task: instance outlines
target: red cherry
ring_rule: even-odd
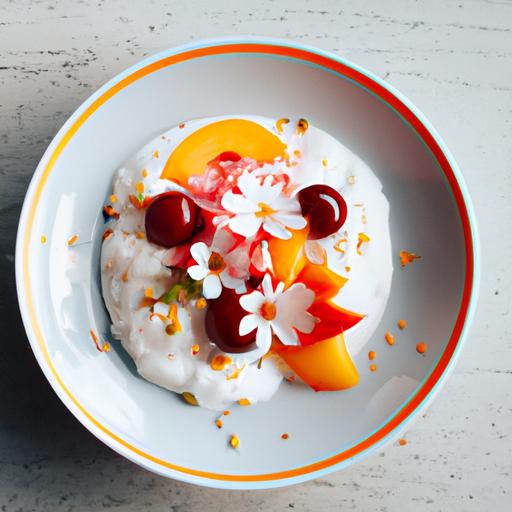
[[[345,221],[347,216],[347,206],[345,201],[341,195],[334,189],[327,185],[312,185],[298,192],[298,199],[300,203],[303,216],[308,218],[309,226],[309,231],[308,238],[314,240],[324,238],[336,232],[341,228]]]
[[[152,243],[168,248],[176,246],[190,239],[201,227],[203,220],[200,214],[200,209],[190,198],[179,192],[170,191],[156,196],[146,210],[145,221],[145,226],[147,239]]]
[[[218,155],[213,161],[220,162],[228,161],[235,162],[240,161],[241,157],[238,153],[231,151],[225,151]]]
[[[242,308],[239,302],[241,295],[237,294],[234,290],[223,288],[221,295],[216,299],[208,300],[208,308],[205,319],[205,324],[206,332],[211,342],[215,343],[222,351],[229,353],[243,353],[252,350],[256,335],[256,330],[244,336],[240,336],[239,331],[240,320],[249,313]]]
[[[251,270],[251,274],[248,280],[249,285],[253,288],[257,288],[261,283],[265,274],[264,272],[261,272],[254,268],[252,272]]]

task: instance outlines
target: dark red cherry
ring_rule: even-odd
[[[347,216],[347,206],[345,201],[341,195],[334,189],[327,185],[312,185],[298,192],[298,199],[301,205],[302,215],[308,219],[309,227],[310,228],[308,238],[314,240],[324,238],[336,232],[341,228],[345,221]]]
[[[239,336],[239,327],[241,319],[249,313],[242,308],[239,302],[241,295],[237,294],[234,290],[223,288],[221,295],[216,299],[209,300],[205,321],[206,332],[211,342],[215,343],[222,351],[229,353],[240,353],[252,350],[256,335],[256,330],[244,336]]]
[[[190,239],[199,230],[204,223],[200,213],[200,209],[190,198],[179,192],[171,191],[155,196],[146,211],[145,218],[145,226],[147,239],[152,243],[168,248],[176,246]]]
[[[254,289],[258,287],[261,283],[265,274],[264,272],[254,271],[256,272],[251,272],[251,274],[248,280],[248,284]]]

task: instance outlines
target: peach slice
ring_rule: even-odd
[[[315,292],[315,302],[324,301],[335,297],[339,291],[345,284],[348,280],[329,269],[325,263],[321,264],[315,264],[307,260],[303,268],[296,277],[296,281],[304,283],[308,288]]]
[[[271,238],[268,243],[273,266],[274,274],[277,279],[284,282],[287,288],[293,282],[304,267],[307,261],[303,249],[304,244],[307,238],[309,228],[307,226],[300,230],[289,230],[292,234],[291,238],[287,240],[276,238]]]
[[[342,308],[330,301],[324,302],[315,302],[307,311],[319,320],[311,333],[309,334],[298,332],[299,339],[302,345],[309,345],[317,343],[321,340],[333,337],[351,328],[361,321],[366,316]]]
[[[308,346],[286,346],[274,341],[273,349],[302,381],[316,391],[336,391],[351,388],[359,382],[359,374],[347,350],[343,335],[341,333],[333,337]]]
[[[181,142],[172,153],[165,164],[161,177],[165,179],[171,179],[184,186],[188,185],[189,176],[202,174],[210,161],[223,152],[232,151],[243,157],[251,157],[258,161],[271,162],[277,157],[285,157],[286,145],[274,134],[259,124],[252,121],[241,119],[226,119],[209,124],[195,131]]]

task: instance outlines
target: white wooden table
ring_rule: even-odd
[[[245,2],[230,0],[178,1],[146,0],[142,2],[113,1],[0,0],[0,251],[2,348],[0,352],[0,511],[94,511],[108,508],[131,511],[277,510],[316,511],[363,510],[396,511],[504,511],[512,508],[512,319],[511,312],[512,270],[512,4],[511,0],[351,1],[296,0]],[[100,85],[144,56],[189,40],[228,34],[284,36],[339,53],[382,76],[413,100],[440,132],[460,164],[477,208],[483,254],[483,278],[479,308],[468,343],[454,374],[429,411],[408,433],[406,446],[394,446],[356,466],[331,476],[295,487],[263,492],[226,492],[198,488],[157,477],[120,458],[83,429],[53,394],[32,356],[19,317],[15,295],[13,254],[17,220],[27,184],[47,144],[71,112]]]

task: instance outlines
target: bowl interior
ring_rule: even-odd
[[[461,223],[451,193],[432,154],[400,116],[366,90],[346,78],[302,62],[265,55],[234,54],[227,56],[199,58],[157,70],[124,88],[102,105],[76,132],[59,157],[42,191],[31,237],[29,267],[35,310],[50,359],[66,388],[92,417],[122,440],[155,457],[188,468],[231,475],[272,473],[302,466],[336,454],[368,436],[398,409],[431,371],[451,335],[460,306],[465,272],[465,253]],[[159,388],[138,377],[133,364],[118,343],[110,338],[108,318],[99,291],[99,250],[103,222],[100,209],[109,193],[113,172],[143,144],[168,128],[190,118],[239,113],[283,117],[301,116],[336,137],[369,164],[381,181],[391,207],[390,220],[395,267],[390,301],[378,331],[355,361],[361,373],[360,386],[345,392],[318,394],[304,387],[284,383],[272,401],[251,407],[233,409],[221,431],[214,427],[215,412],[187,406],[172,393]],[[397,257],[401,248],[418,253],[423,259],[402,271]],[[111,352],[99,353],[89,336],[92,329],[111,344]],[[366,354],[369,349],[378,351],[377,371],[371,374]],[[228,449],[227,438],[233,432],[241,438],[241,450]],[[382,336],[387,329],[396,332],[396,346],[388,347]],[[420,357],[414,348],[419,341],[427,342],[428,352]],[[408,320],[408,329],[399,333],[395,323],[401,318]],[[68,248],[67,241],[73,234],[79,235],[76,244]],[[285,431],[291,436],[285,443],[280,437]],[[47,236],[47,244],[41,244],[40,235]]]

